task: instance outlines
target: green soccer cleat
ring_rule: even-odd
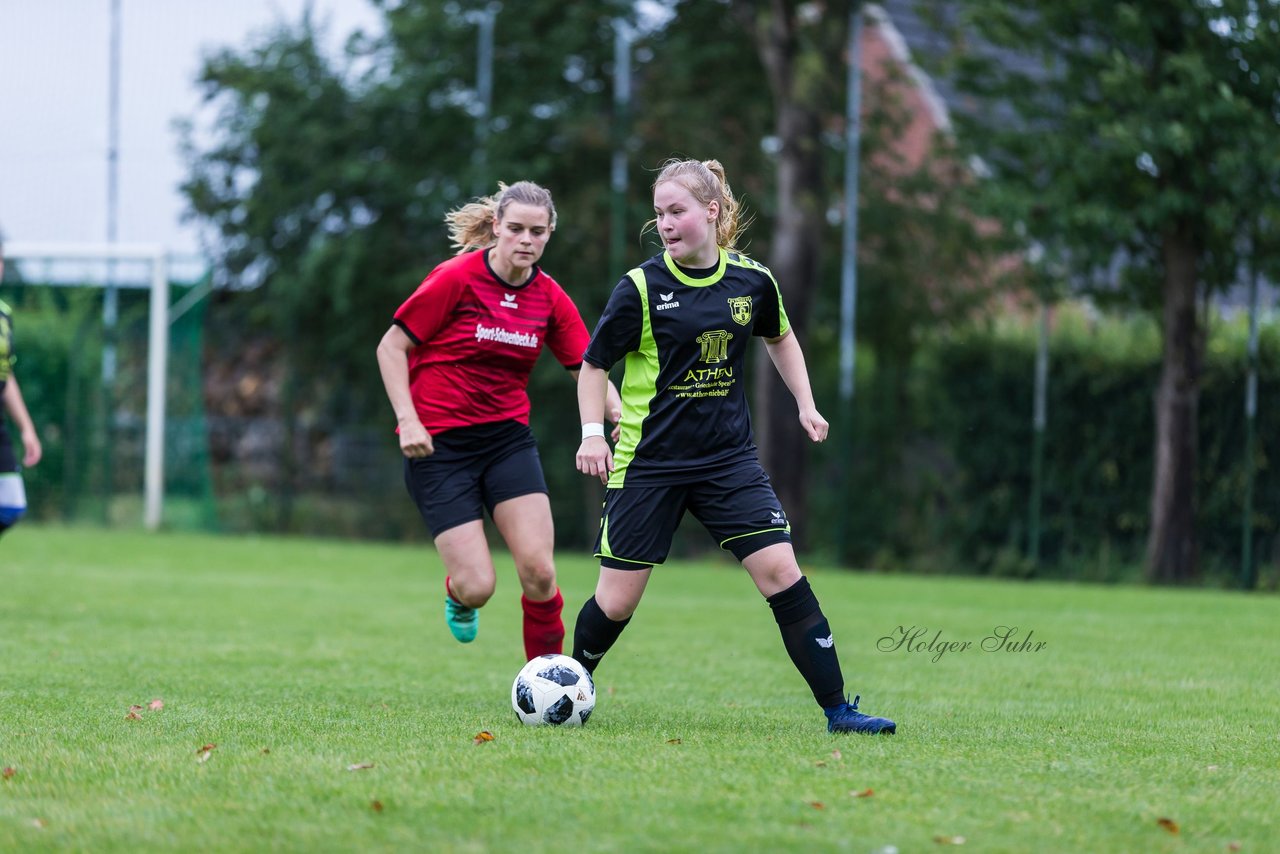
[[[455,601],[452,597],[447,595],[445,603],[445,610],[446,622],[455,639],[462,643],[469,643],[475,639],[478,629],[478,610],[463,605]]]

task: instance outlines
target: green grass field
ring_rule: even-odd
[[[505,565],[475,644],[456,645],[442,622],[442,573],[429,547],[302,540],[159,535],[23,525],[0,541],[0,765],[13,770],[0,780],[0,850],[824,851],[1053,851],[1274,851],[1280,848],[1280,598],[1261,595],[857,574],[806,566],[834,629],[850,691],[861,693],[863,709],[897,719],[896,737],[834,736],[786,656],[771,615],[743,572],[730,563],[679,563],[658,569],[636,618],[599,670],[597,711],[583,730],[524,728],[509,709],[510,682],[523,662],[515,572]],[[594,563],[563,553],[559,566],[569,626],[594,584]],[[943,653],[892,647],[901,627],[971,647]],[[984,651],[980,643],[1002,625],[1041,649]]]

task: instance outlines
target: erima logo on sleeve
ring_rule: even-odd
[[[816,643],[823,649],[831,649],[834,645],[833,633],[825,638],[815,638]]]

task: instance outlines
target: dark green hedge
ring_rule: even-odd
[[[1089,321],[1077,312],[1060,310],[1051,340],[1042,490],[1040,564],[1026,560],[1032,483],[1035,323],[1005,324],[938,336],[922,346],[907,383],[891,383],[906,399],[890,407],[877,397],[877,369],[872,365],[861,379],[852,496],[843,502],[830,498],[842,510],[836,522],[854,530],[851,561],[878,566],[1101,578],[1132,577],[1141,562],[1147,533],[1153,460],[1154,394],[1159,374],[1160,342],[1154,325],[1146,321]],[[1243,528],[1246,347],[1245,323],[1217,321],[1211,330],[1200,399],[1199,535],[1207,575],[1232,578],[1239,570]],[[1280,483],[1272,463],[1280,456],[1280,330],[1269,324],[1261,334],[1255,452],[1254,553],[1264,564],[1277,562]]]

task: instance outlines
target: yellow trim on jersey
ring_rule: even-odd
[[[765,274],[773,283],[777,297],[779,309],[779,337],[785,336],[790,330],[789,318],[787,316],[781,293],[777,281],[770,270],[763,265],[744,255],[734,253],[726,257],[727,262],[737,266],[756,270]]]
[[[641,429],[654,397],[658,375],[660,370],[657,345],[652,333],[646,277],[641,269],[635,268],[627,273],[637,290],[640,298],[642,326],[638,351],[628,352],[625,358],[623,383],[620,391],[622,402],[621,434],[614,450],[614,469],[608,481],[608,487],[622,487],[626,471],[641,437]]]
[[[691,277],[684,273],[667,251],[663,251],[663,259],[668,271],[679,281],[686,286],[695,287],[703,287],[715,284],[723,277],[728,260],[728,252],[720,247],[718,265],[716,271],[710,276],[703,278],[697,278]]]

